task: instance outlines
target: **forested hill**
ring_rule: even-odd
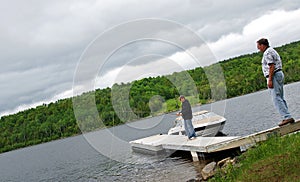
[[[157,113],[166,112],[178,109],[178,103],[177,98],[180,92],[188,96],[199,92],[199,98],[195,100],[189,99],[193,103],[198,102],[202,103],[211,102],[220,99],[227,99],[222,96],[218,96],[212,97],[210,88],[214,86],[207,79],[205,70],[209,70],[218,64],[222,67],[225,79],[225,82],[217,83],[218,85],[226,85],[226,97],[228,98],[250,93],[260,90],[266,89],[266,79],[263,77],[261,69],[261,53],[253,53],[222,61],[207,67],[201,68],[197,68],[187,71],[194,81],[198,91],[193,90],[191,83],[186,82],[185,72],[174,73],[170,75],[146,78],[126,84],[116,84],[111,88],[101,89],[87,93],[81,95],[75,98],[83,98],[93,95],[95,99],[97,109],[105,126],[112,126],[120,124],[124,121],[117,117],[111,99],[113,88],[114,94],[123,93],[129,88],[130,91],[127,95],[128,103],[134,114],[124,112],[126,119],[133,120],[139,117],[146,117]],[[82,133],[78,126],[86,131],[85,126],[91,130],[99,128],[99,125],[94,125],[95,122],[93,117],[86,116],[81,118],[77,125],[73,110],[72,98],[57,101],[58,102],[46,104],[11,115],[1,117],[0,122],[0,152],[3,152],[22,147],[74,135]],[[279,53],[283,61],[283,70],[285,74],[285,83],[300,81],[300,41],[275,48]],[[115,96],[117,103],[122,101],[122,96]],[[173,85],[174,81],[181,84],[176,87]],[[85,107],[82,101],[83,105],[78,107]],[[148,102],[152,99],[152,102]]]

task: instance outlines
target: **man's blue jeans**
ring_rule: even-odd
[[[287,119],[291,118],[291,116],[288,110],[288,107],[286,102],[284,98],[284,92],[283,88],[284,82],[284,73],[281,71],[277,71],[273,76],[273,88],[271,89],[269,88],[270,93],[272,97],[273,102],[275,107],[284,120]]]
[[[196,137],[195,131],[193,125],[192,126],[192,121],[190,120],[184,120],[184,124],[186,135],[189,137],[187,138]]]

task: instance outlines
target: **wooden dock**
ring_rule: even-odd
[[[193,140],[188,140],[186,136],[180,135],[156,135],[136,140],[130,142],[131,146],[134,151],[144,151],[152,153],[158,153],[165,150],[173,150],[190,151],[194,161],[198,161],[198,153],[211,153],[223,151],[235,148],[240,148],[241,152],[246,150],[257,143],[265,140],[269,138],[270,136],[277,135],[281,136],[298,131],[300,130],[300,119],[294,123],[290,124],[280,127],[277,126],[269,129],[249,135],[243,137],[235,136],[213,137],[198,137]]]

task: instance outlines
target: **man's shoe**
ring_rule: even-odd
[[[279,122],[278,126],[280,126],[280,127],[290,123],[294,123],[296,121],[292,118],[288,118],[290,119],[283,120],[280,124]]]

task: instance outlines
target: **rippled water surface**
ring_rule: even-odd
[[[87,134],[55,141],[0,154],[0,181],[110,181],[185,181],[199,177],[201,169],[205,162],[193,163],[189,157],[180,157],[180,155],[164,156],[156,156],[137,154],[130,151],[129,141],[148,136],[160,133],[166,133],[173,123],[175,117],[174,112],[163,116],[145,119],[125,125],[115,127],[108,130],[103,130]],[[251,94],[216,103],[193,108],[194,111],[206,109],[211,110],[226,117],[227,121],[223,132],[231,136],[242,136],[273,127],[281,120],[279,115],[274,108],[267,90]],[[290,111],[294,118],[300,119],[300,99],[300,82],[285,85],[285,95]]]

